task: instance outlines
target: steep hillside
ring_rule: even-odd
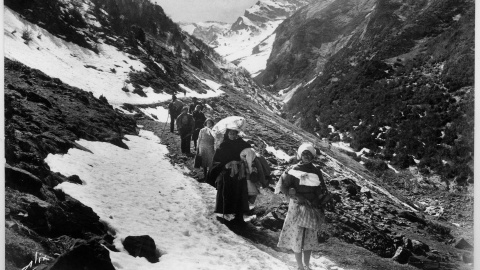
[[[32,67],[40,69],[49,75],[57,77],[69,84],[94,93],[96,97],[103,95],[116,107],[124,103],[152,103],[167,99],[174,93],[183,93],[191,95],[216,92],[209,85],[205,84],[205,80],[214,80],[249,92],[270,110],[277,110],[278,105],[273,99],[251,80],[246,72],[226,62],[212,49],[199,40],[182,32],[179,27],[164,14],[162,8],[147,1],[111,1],[95,0],[79,4],[75,1],[25,1],[6,1],[5,26],[6,57],[17,60]],[[32,12],[35,8],[45,12]],[[261,96],[267,97],[270,101],[266,102]],[[237,84],[241,81],[247,84]]]
[[[354,32],[360,32],[367,22],[366,18],[371,13],[376,1],[360,1],[339,0],[335,1],[319,1],[301,9],[282,23],[275,32],[276,36],[266,69],[255,79],[263,84],[271,87],[273,91],[285,89],[291,89],[301,82],[307,82],[322,74],[327,60],[345,46]]]
[[[330,238],[321,253],[315,253],[311,261],[323,266],[328,259],[345,268],[411,269],[415,266],[424,269],[471,269],[472,253],[463,241],[463,250],[455,247],[455,240],[472,237],[473,196],[453,191],[446,200],[438,190],[416,189],[418,197],[406,197],[400,187],[408,183],[375,176],[355,160],[314,135],[279,117],[279,104],[272,95],[255,83],[244,69],[231,66],[201,41],[182,32],[163,12],[161,7],[144,0],[36,1],[5,1],[4,21],[5,61],[5,231],[6,269],[150,269],[170,265],[167,269],[174,269],[178,258],[185,259],[186,264],[201,268],[223,269],[215,258],[226,259],[224,249],[246,250],[264,262],[273,261],[286,268],[292,266],[293,255],[275,246],[287,209],[282,196],[271,192],[280,174],[289,166],[296,149],[304,141],[313,141],[321,155],[315,162],[321,168],[329,188],[334,194],[335,202],[327,210],[327,233]],[[188,104],[192,97],[199,97],[207,102],[207,115],[217,121],[229,115],[242,115],[247,120],[246,139],[266,157],[273,170],[270,184],[259,198],[247,228],[239,230],[213,215],[214,188],[184,178],[191,174],[192,159],[178,153],[179,137],[166,130],[167,106],[173,93]],[[139,135],[147,130],[153,131],[162,139],[160,147],[157,140],[148,142],[154,150],[170,148],[169,154],[158,153],[153,157],[169,159],[161,170],[175,170],[175,175],[185,176],[180,182],[170,181],[168,190],[158,190],[156,175],[149,175],[149,184],[124,177],[120,186],[116,178],[127,166],[133,178],[140,178],[139,167],[151,174],[149,163],[137,167],[142,152],[129,144],[145,142]],[[166,225],[158,230],[157,247],[153,252],[161,262],[152,263],[127,251],[124,235],[143,235],[147,221],[160,220]],[[206,235],[220,239],[223,246],[199,253],[208,265],[199,265],[186,250],[197,252],[203,248],[197,239]],[[197,196],[211,208],[192,208],[195,212],[187,217],[180,210],[184,203],[191,204]],[[67,174],[70,168],[49,162],[62,156],[72,158],[70,166],[82,169],[76,174]],[[143,213],[138,220],[128,214],[119,217],[112,213],[123,205]],[[100,154],[81,144],[89,145],[102,144],[115,151]],[[97,181],[111,198],[106,202],[88,181]],[[71,188],[89,187],[91,197],[75,197]],[[256,265],[249,261],[254,269],[279,269],[267,263]],[[126,219],[133,230],[118,232],[126,226],[114,226]],[[168,226],[174,226],[189,219],[173,236]],[[152,201],[142,201],[141,207],[137,207],[146,188]],[[181,195],[187,189],[197,193],[186,201]],[[124,196],[123,189],[138,191],[133,198]],[[243,238],[232,244],[232,233],[221,223]],[[179,243],[171,250],[174,239],[188,239],[189,244]],[[459,71],[444,63],[453,79]],[[115,173],[111,176],[102,161],[107,161]],[[159,216],[150,215],[151,208],[163,210]],[[162,192],[179,193],[178,197],[164,197]],[[444,46],[437,40],[439,58]],[[166,214],[172,209],[178,212],[173,216]],[[433,72],[429,76],[434,79],[441,76]],[[79,153],[88,158],[75,159]],[[314,90],[303,88],[298,93]],[[312,81],[311,85],[319,85],[320,81]],[[174,204],[177,208],[162,207]],[[460,52],[467,47],[456,47]]]
[[[227,60],[248,70],[253,77],[259,74],[265,67],[275,36],[274,32],[277,26],[299,8],[313,2],[312,0],[261,0],[245,11],[244,15],[239,17],[226,31],[221,27],[217,27],[208,24],[205,28],[205,23],[199,24],[187,24],[182,26],[183,30],[193,33],[194,36],[202,40],[213,48]]]
[[[319,3],[303,8],[279,26],[275,43],[267,68],[259,77],[263,84],[272,86],[274,90],[290,90],[285,108],[290,120],[322,137],[349,142],[356,151],[366,148],[370,149],[370,158],[380,158],[401,169],[414,165],[418,166],[422,174],[438,173],[449,188],[450,182],[461,185],[473,181],[473,52],[474,10],[473,1],[427,1],[403,2],[382,0],[378,1],[356,1],[338,0],[330,3]],[[372,169],[388,168],[377,164]]]

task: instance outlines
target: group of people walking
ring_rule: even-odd
[[[202,158],[201,166],[204,171],[205,181],[215,187],[217,191],[214,213],[226,215],[231,214],[235,217],[230,221],[232,224],[245,225],[244,216],[250,209],[249,203],[254,203],[257,196],[260,192],[260,187],[269,185],[265,179],[270,175],[270,169],[265,159],[254,151],[251,145],[239,136],[239,130],[232,128],[226,129],[222,143],[215,149],[215,143],[216,137],[212,130],[215,123],[202,112],[204,106],[195,98],[190,106],[180,106],[174,97],[169,106],[169,112],[171,116],[171,129],[173,133],[173,121],[177,122],[177,129],[181,138],[181,152],[190,156],[190,141],[193,140],[196,154]],[[284,194],[289,202],[288,211],[279,239],[278,246],[293,250],[299,270],[310,270],[310,263],[311,252],[319,249],[320,245],[317,234],[324,224],[323,200],[328,192],[321,171],[312,163],[317,155],[316,149],[310,143],[304,143],[298,148],[297,155],[298,164],[293,165],[282,174],[276,185],[275,192]],[[181,107],[181,111],[176,115],[175,106]]]
[[[190,106],[186,106],[179,100],[173,94],[172,101],[168,106],[169,114],[171,119],[170,126],[170,130],[173,134],[175,125],[176,122],[178,132],[181,138],[181,153],[189,155],[191,154],[190,148],[191,142],[193,139],[195,150],[197,149],[197,142],[200,131],[204,125],[206,125],[207,120],[203,111],[204,105],[198,101],[198,99],[194,97],[193,102]],[[210,118],[209,121],[213,122]]]

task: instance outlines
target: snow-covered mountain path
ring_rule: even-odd
[[[288,269],[287,265],[281,261],[258,249],[215,220],[215,215],[209,212],[202,196],[215,196],[215,191],[212,187],[209,194],[199,194],[199,183],[184,175],[182,169],[172,166],[166,156],[168,150],[152,132],[141,131],[139,136],[127,136],[129,151],[107,143],[81,140],[77,142],[94,153],[73,149],[64,155],[50,155],[45,159],[52,171],[59,172],[67,176],[77,174],[84,182],[83,186],[65,182],[57,187],[93,209],[116,235],[115,246],[123,252],[110,252],[112,261],[117,269]],[[134,258],[125,251],[121,242],[128,235],[146,235],[152,236],[162,256],[159,263],[152,264],[143,258]]]

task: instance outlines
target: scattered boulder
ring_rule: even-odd
[[[412,246],[412,252],[417,255],[425,255],[426,253],[426,252],[430,251],[430,249],[428,245],[420,241],[416,240],[411,240]]]
[[[124,247],[129,253],[131,255],[135,257],[145,257],[149,262],[154,263],[158,262],[160,255],[156,248],[155,242],[150,236],[146,235],[140,236],[127,236],[123,242]]]
[[[62,270],[66,269],[73,270],[115,270],[115,268],[112,264],[109,254],[109,251],[97,242],[93,240],[86,243],[80,242],[75,245],[71,250],[61,255],[51,266],[48,270]]]
[[[412,222],[416,222],[420,223],[424,225],[426,225],[426,221],[420,217],[417,216],[415,212],[411,211],[403,211],[399,212],[398,216],[406,219]]]
[[[392,258],[395,261],[401,264],[406,264],[411,256],[412,256],[412,254],[407,248],[403,247],[398,247],[395,254]]]
[[[456,241],[454,246],[456,247],[454,248],[461,249],[469,249],[467,250],[473,249],[473,246],[467,242],[464,238],[461,238]]]
[[[339,189],[340,187],[340,182],[337,180],[333,179],[329,181],[329,184],[336,189]]]
[[[368,188],[362,187],[360,191],[362,193],[360,194],[366,195],[364,196],[368,199],[372,199],[372,194],[370,190]]]
[[[350,184],[346,186],[346,191],[348,192],[349,196],[353,197],[353,196],[357,195],[358,191],[356,187],[354,186],[356,185],[352,185]]]
[[[261,218],[260,221],[261,226],[265,228],[269,229],[273,231],[277,231],[282,229],[284,221],[278,218],[271,212]]]
[[[72,175],[68,177],[67,178],[69,182],[77,184],[82,185],[83,183],[79,176],[77,175]]]

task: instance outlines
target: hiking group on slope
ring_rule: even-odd
[[[239,136],[244,123],[236,125],[230,125],[222,131],[218,139],[218,129],[214,130],[215,122],[202,112],[206,105],[201,104],[195,97],[191,106],[185,106],[173,97],[168,109],[171,116],[171,133],[175,120],[181,143],[181,152],[191,157],[190,146],[193,139],[196,153],[195,163],[196,167],[203,167],[204,181],[216,188],[217,192],[214,212],[218,214],[235,216],[228,223],[245,227],[244,215],[250,211],[250,204],[254,204],[256,198],[260,193],[261,188],[269,185],[271,170],[264,157],[255,152],[251,145]],[[317,151],[311,143],[304,143],[298,148],[297,157],[298,163],[288,168],[281,176],[275,187],[275,193],[283,193],[289,202],[288,210],[277,246],[293,250],[297,264],[299,270],[310,270],[310,259],[312,251],[319,250],[320,246],[318,234],[324,225],[324,205],[329,196],[321,171],[312,163],[317,155]]]

